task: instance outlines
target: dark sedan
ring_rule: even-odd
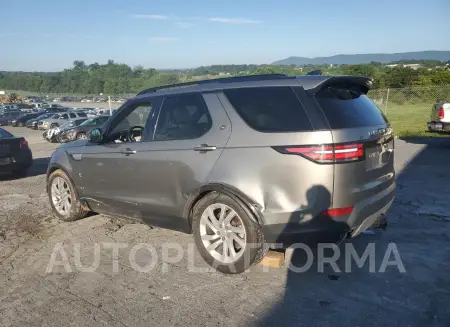
[[[4,126],[8,125],[10,121],[16,118],[20,115],[24,113],[20,111],[5,111],[1,113],[0,114],[0,126]]]
[[[21,127],[25,126],[26,122],[31,119],[38,117],[42,113],[26,113],[28,114],[23,114],[11,120],[10,123],[11,126],[16,127],[18,126]]]
[[[76,127],[66,129],[60,132],[58,136],[58,141],[61,143],[68,142],[81,139],[87,139],[87,133],[94,128],[102,126],[109,118],[109,115],[103,115],[87,120],[78,126]]]
[[[0,172],[5,172],[12,173],[17,176],[21,176],[25,175],[32,164],[32,153],[25,138],[23,137],[16,137],[0,127]]]
[[[26,127],[34,129],[38,129],[38,124],[39,120],[42,120],[50,117],[55,113],[45,113],[35,118],[31,119],[26,122]]]

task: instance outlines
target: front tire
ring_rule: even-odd
[[[257,223],[243,204],[224,194],[215,192],[211,192],[197,202],[194,208],[192,224],[195,242],[200,253],[206,262],[211,266],[222,273],[231,274],[242,273],[254,264],[259,262],[266,253],[266,248],[262,231],[261,226]]]
[[[59,126],[57,123],[53,123],[50,125],[50,129],[51,129],[55,128]]]
[[[79,140],[87,139],[87,134],[83,132],[81,132],[77,134],[76,139]]]
[[[52,209],[53,215],[61,220],[66,222],[73,221],[86,217],[89,211],[84,208],[81,204],[75,187],[70,179],[63,170],[58,169],[51,174],[48,180],[48,193],[50,204]]]

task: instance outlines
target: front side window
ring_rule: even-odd
[[[75,113],[71,113],[69,114],[70,118],[77,118],[77,115]]]
[[[64,114],[62,115],[61,115],[60,119],[68,119],[68,114]]]
[[[152,111],[152,104],[149,100],[145,103],[137,104],[132,111],[122,118],[117,121],[113,122],[109,135],[109,139],[114,142],[140,141],[143,134],[144,129],[149,116]]]
[[[189,94],[164,98],[158,119],[154,140],[157,141],[192,139],[198,138],[205,134],[212,126],[212,121],[206,105],[201,94]]]

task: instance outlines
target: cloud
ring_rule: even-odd
[[[157,14],[132,14],[131,17],[137,19],[142,19],[159,20],[167,20],[169,16]]]
[[[238,18],[232,18],[218,17],[214,17],[212,18],[208,18],[208,21],[213,22],[221,23],[234,24],[257,24],[262,23],[262,21],[250,19]]]
[[[181,28],[188,28],[192,26],[194,25],[192,23],[182,22],[175,22],[176,25]]]
[[[148,39],[152,41],[163,42],[167,42],[176,41],[180,40],[178,38],[170,37],[151,37]]]

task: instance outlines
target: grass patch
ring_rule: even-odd
[[[433,103],[416,103],[412,104],[408,103],[402,104],[389,103],[386,112],[387,117],[392,125],[395,135],[402,137],[414,137],[418,136],[435,137],[450,137],[450,134],[445,134],[428,132],[427,123],[430,119],[431,110]],[[381,108],[384,112],[385,108],[382,105]]]

